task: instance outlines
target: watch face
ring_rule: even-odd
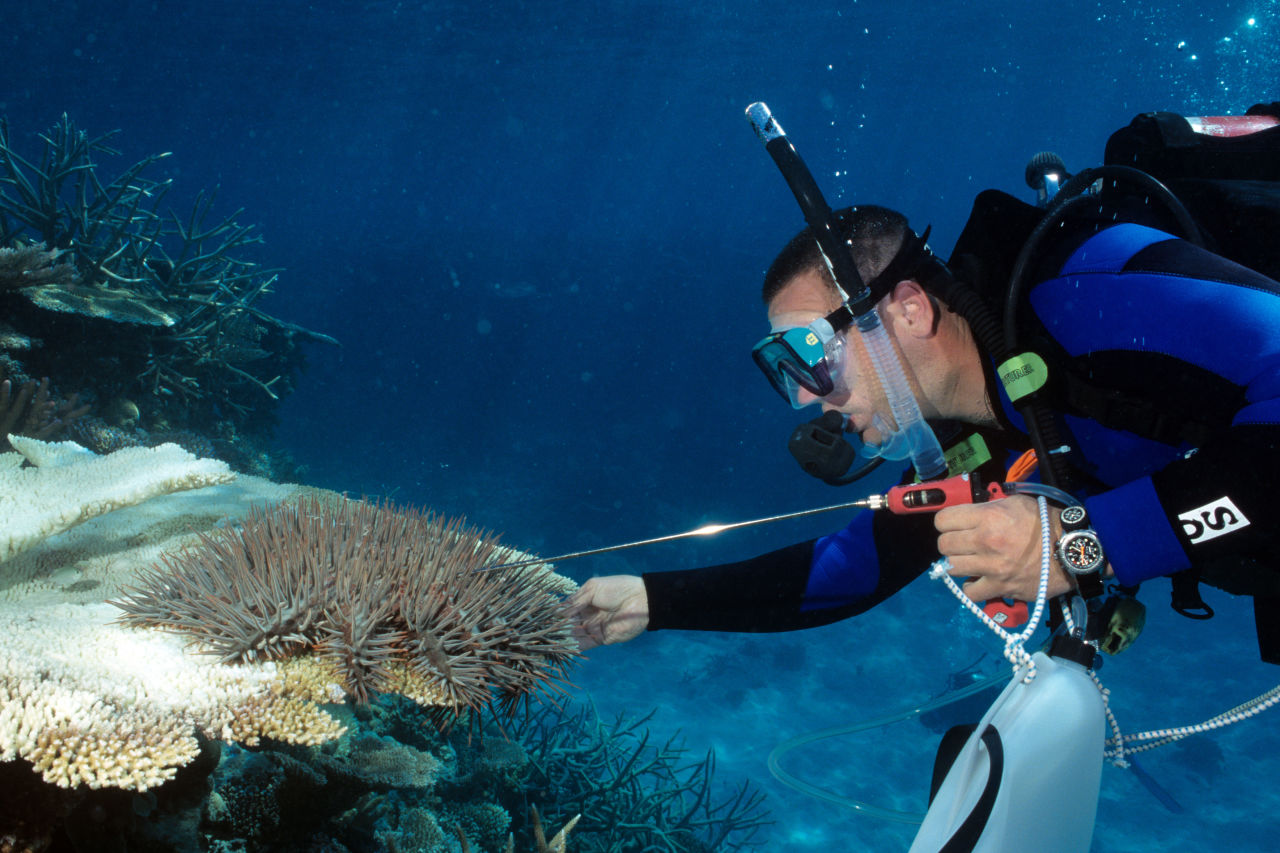
[[[1100,543],[1093,531],[1075,531],[1064,536],[1059,545],[1059,556],[1066,568],[1074,574],[1085,574],[1094,572],[1100,569],[1104,561],[1103,551]]]
[[[1077,526],[1084,522],[1086,515],[1085,509],[1081,506],[1077,505],[1073,505],[1064,508],[1060,514],[1060,522],[1065,526]]]

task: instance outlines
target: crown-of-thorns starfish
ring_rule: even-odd
[[[314,653],[329,663],[345,690],[358,701],[366,701],[371,692],[396,691],[459,711],[494,701],[509,706],[542,686],[556,684],[578,647],[543,571],[476,572],[499,561],[503,553],[495,536],[433,513],[345,499],[326,500],[310,497],[253,512],[243,523],[211,534],[144,573],[116,604],[126,625],[159,627],[189,634],[197,646],[229,663],[279,659]]]

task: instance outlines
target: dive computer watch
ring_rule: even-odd
[[[1082,596],[1092,598],[1101,594],[1103,590],[1101,575],[1106,562],[1105,554],[1096,532],[1090,528],[1087,513],[1083,506],[1073,505],[1063,509],[1059,515],[1063,532],[1056,545],[1055,552],[1058,560],[1067,572],[1072,575]]]

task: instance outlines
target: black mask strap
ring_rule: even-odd
[[[869,281],[867,285],[877,301],[890,293],[897,283],[904,280],[915,280],[925,284],[933,281],[941,275],[950,275],[944,263],[933,254],[926,244],[931,231],[930,225],[920,236],[909,231],[895,256],[881,272]]]

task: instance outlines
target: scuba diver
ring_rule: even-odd
[[[1205,247],[1228,245],[1243,227],[1211,192],[1197,192],[1198,217],[1192,217],[1161,183],[1131,167],[1108,165],[1075,176],[1041,174],[1042,208],[993,190],[982,193],[948,263],[936,257],[902,213],[864,204],[835,212],[831,224],[889,338],[919,422],[893,399],[860,325],[849,321],[849,301],[811,224],[788,242],[768,269],[761,291],[771,330],[752,352],[770,384],[794,407],[818,406],[824,414],[801,430],[842,458],[913,460],[921,429],[944,445],[950,474],[969,471],[990,484],[1004,481],[1010,461],[1034,448],[1042,480],[1054,480],[1081,504],[1049,511],[1055,554],[1047,589],[1050,597],[1078,590],[1093,611],[1131,597],[1145,580],[1173,577],[1174,608],[1195,619],[1213,615],[1198,593],[1199,582],[1254,596],[1262,659],[1280,663],[1280,573],[1275,565],[1280,533],[1270,520],[1280,459],[1280,283]],[[568,608],[583,649],[624,642],[646,630],[785,631],[824,625],[864,612],[906,586],[942,555],[973,601],[1034,601],[1040,574],[1040,519],[1034,497],[1015,494],[1003,499],[949,506],[933,514],[860,513],[835,533],[739,562],[700,568],[591,578],[571,599]],[[1251,108],[1263,123],[1241,168],[1256,171],[1259,156],[1280,172],[1280,104]],[[1280,181],[1280,174],[1230,174],[1231,153],[1207,143],[1197,151],[1223,185],[1241,177]],[[1161,133],[1200,137],[1182,116],[1151,114],[1134,119],[1135,134],[1159,116]],[[1107,162],[1135,162],[1120,132],[1108,147]],[[1162,145],[1152,165],[1167,164],[1172,145]],[[904,483],[940,474],[908,470]],[[1096,620],[1105,647],[1108,618]],[[1256,246],[1274,253],[1274,235]],[[1116,652],[1131,638],[1112,638]]]
[[[911,582],[941,555],[951,559],[956,575],[969,579],[963,588],[974,599],[1034,599],[1039,576],[1039,519],[1034,499],[1015,495],[1004,500],[944,509],[932,517],[863,513],[831,535],[733,564],[632,576],[597,577],[587,581],[571,601],[585,648],[629,640],[644,630],[782,631],[825,625],[869,609]],[[948,421],[968,427],[960,441],[985,446],[983,463],[972,469],[990,483],[1004,480],[1006,460],[1026,450],[1028,441],[1005,410],[993,368],[968,322],[942,299],[952,275],[909,227],[905,216],[883,207],[865,205],[836,212],[838,228],[877,303],[877,310],[892,338],[923,416],[930,421]],[[838,414],[841,431],[860,437],[866,455],[883,449],[893,428],[889,404],[856,330],[836,337],[814,372],[823,371],[827,392],[817,379],[795,378],[780,358],[768,377],[795,407],[814,405]],[[775,259],[764,278],[763,295],[774,342],[838,310],[842,303],[808,229],[797,234]],[[1056,565],[1048,594],[1063,594],[1074,586],[1065,570]],[[1111,523],[1110,513],[1091,507],[1096,526]],[[1105,570],[1140,571],[1139,564],[1127,565],[1114,559]],[[1076,298],[1073,310],[1097,313],[1093,306]],[[1053,320],[1070,323],[1072,318],[1060,313]],[[1280,324],[1280,297],[1274,315]]]
[[[753,359],[779,395],[797,409],[818,406],[823,414],[794,432],[789,447],[806,471],[832,484],[850,483],[882,460],[911,461],[900,486],[847,505],[869,508],[832,534],[743,561],[703,568],[590,578],[568,601],[568,613],[582,649],[624,642],[646,630],[785,631],[828,624],[867,611],[928,570],[1002,638],[1016,674],[977,723],[951,727],[938,747],[929,802],[910,852],[1025,850],[1027,826],[1035,827],[1038,850],[1079,853],[1090,848],[1104,753],[1134,770],[1096,674],[1098,651],[1116,655],[1133,642],[1145,619],[1137,588],[1147,580],[1170,577],[1173,609],[1193,619],[1214,615],[1199,593],[1200,582],[1252,597],[1261,658],[1280,664],[1280,533],[1269,517],[1280,469],[1280,144],[1280,103],[1253,106],[1246,117],[1190,120],[1170,113],[1144,114],[1110,138],[1104,165],[1070,176],[1056,155],[1036,155],[1025,174],[1040,203],[1032,206],[993,189],[980,194],[949,262],[943,263],[899,211],[867,204],[833,212],[766,106],[753,103],[747,114],[799,203],[809,226],[791,238],[769,267],[761,290],[771,330],[752,350]],[[1047,611],[1052,643],[1032,656],[1023,647]],[[780,754],[822,733],[781,744],[769,757],[773,775],[807,793],[776,766]],[[1280,702],[1279,688],[1243,706],[1252,713]],[[857,802],[856,808],[900,821],[915,817]]]

